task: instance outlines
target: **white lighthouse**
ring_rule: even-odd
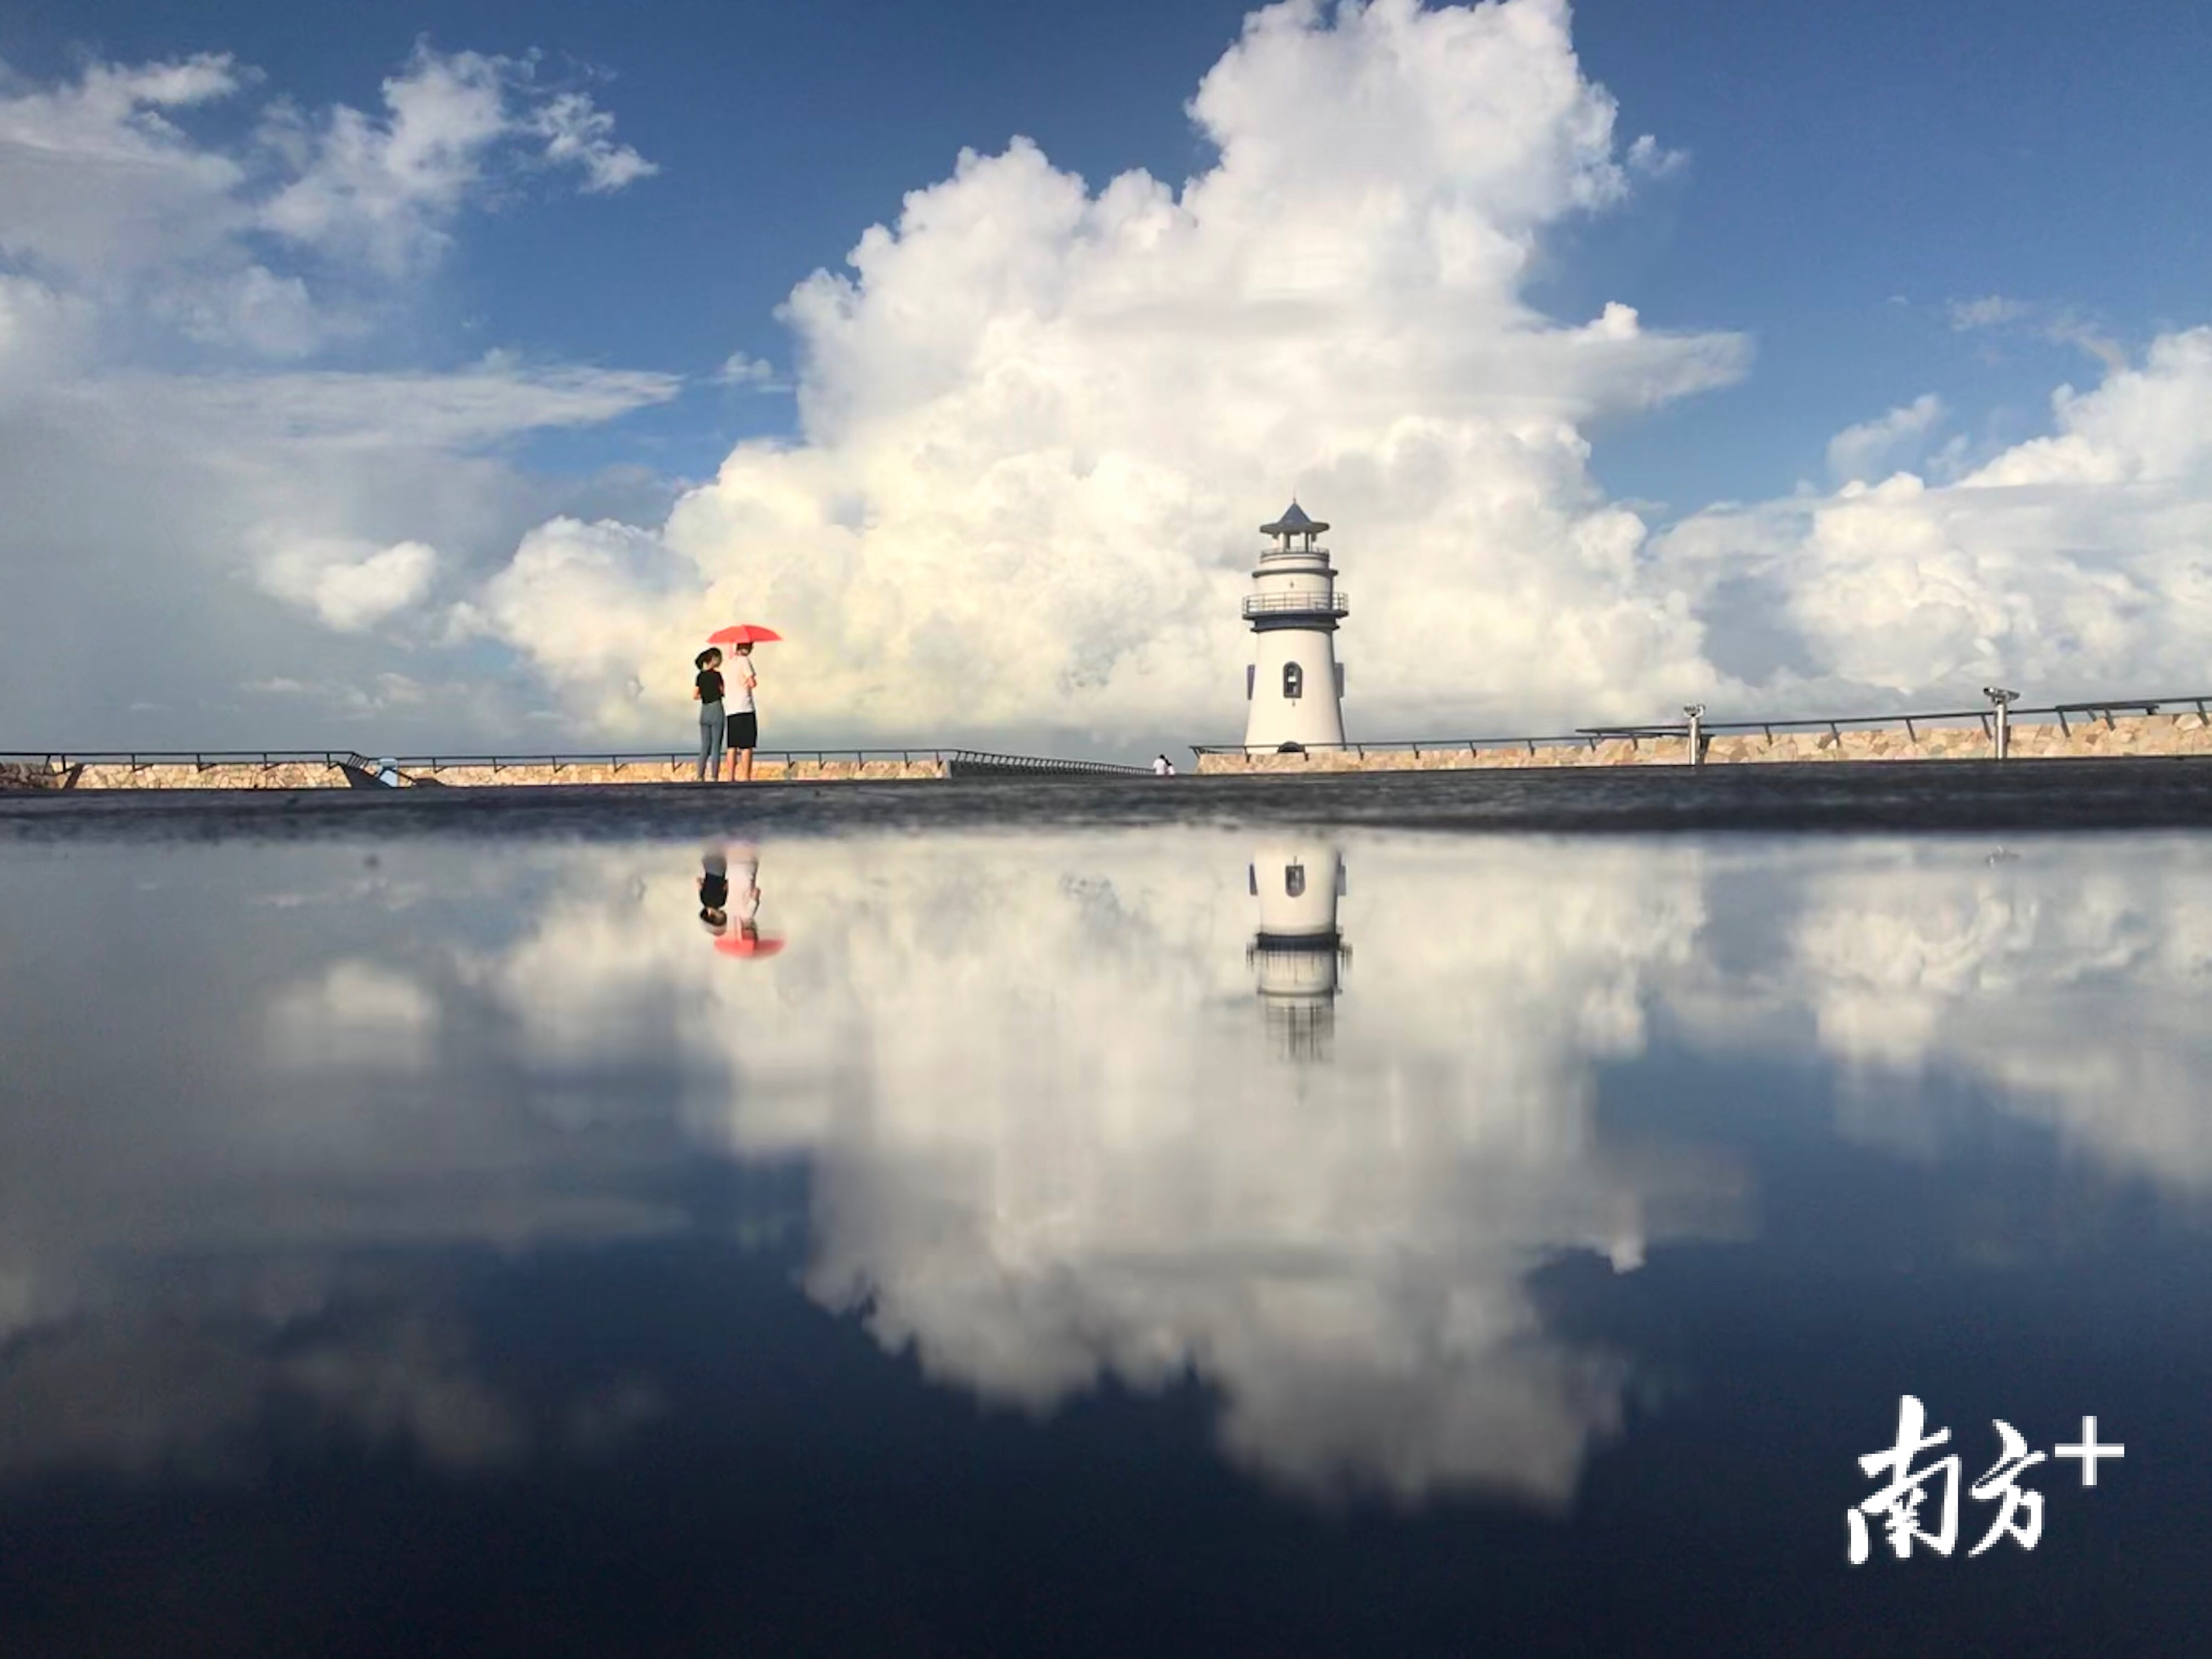
[[[1338,902],[1345,887],[1344,863],[1336,848],[1323,843],[1283,842],[1261,845],[1248,867],[1248,885],[1258,905],[1257,930],[1248,951],[1267,1024],[1288,1057],[1301,1060],[1327,1057],[1341,967],[1350,954],[1338,930]]]
[[[1294,501],[1277,521],[1260,527],[1276,542],[1261,555],[1254,573],[1254,592],[1243,600],[1243,613],[1255,634],[1255,662],[1248,666],[1247,691],[1249,706],[1245,745],[1248,752],[1342,744],[1344,738],[1341,709],[1344,672],[1334,658],[1334,633],[1349,608],[1345,596],[1336,591],[1328,551],[1315,540],[1330,526],[1310,518]]]

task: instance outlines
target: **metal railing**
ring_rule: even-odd
[[[422,754],[372,758],[356,750],[197,750],[0,751],[0,765],[62,772],[84,766],[191,765],[202,771],[222,766],[252,765],[265,770],[284,765],[311,764],[376,774],[389,765],[404,772],[479,767],[491,770],[601,766],[696,767],[696,750],[615,751],[580,750],[539,754]],[[757,760],[769,763],[930,762],[979,775],[1016,773],[1116,775],[1145,775],[1145,766],[945,747],[848,747],[757,751]],[[1582,727],[1564,734],[1422,738],[1298,745],[1303,752],[1449,752],[1572,746],[1595,749],[1604,741],[1687,738],[1691,726],[1686,721]],[[1699,735],[1825,731],[1839,738],[1844,730],[1900,726],[1914,739],[1923,726],[1974,725],[1994,740],[1993,709],[1987,708],[1872,715],[1699,721]],[[2094,699],[2008,710],[2008,721],[2055,723],[2070,735],[2075,722],[2112,724],[2118,715],[2142,716],[2189,709],[2212,724],[2212,693],[2148,699]],[[1263,755],[1281,751],[1276,745],[1191,744],[1194,755]]]
[[[1583,747],[1594,750],[1607,740],[1686,739],[1692,728],[1686,721],[1580,727],[1569,733],[1511,737],[1443,738],[1296,745],[1303,752],[1411,752],[1416,755],[1519,748],[1531,754],[1544,747]],[[1761,733],[1771,739],[1778,732],[1823,730],[1839,739],[1844,730],[1901,726],[1916,741],[1921,727],[1976,725],[1994,741],[1993,708],[1984,708],[1872,715],[1730,720],[1698,720],[1698,728],[1702,738],[1722,733]],[[2070,735],[2069,717],[2093,722],[2100,718],[2109,728],[2118,714],[2142,716],[2191,710],[2212,724],[2212,691],[2206,694],[2151,699],[2099,699],[2032,708],[2009,707],[2008,722],[2015,726],[2025,720],[2055,723]],[[1280,745],[1193,744],[1194,755],[1263,755],[1283,752]]]
[[[1267,593],[1249,596],[1243,600],[1242,615],[1247,618],[1267,615],[1308,614],[1340,617],[1348,615],[1348,596],[1340,591],[1326,594],[1316,592]]]
[[[958,750],[945,753],[953,775],[1003,773],[1052,773],[1074,775],[1150,775],[1146,767],[1113,763],[1073,760]]]

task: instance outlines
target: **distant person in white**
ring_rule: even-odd
[[[1164,754],[1157,755],[1152,765],[1152,770],[1155,775],[1164,777],[1175,775],[1174,767]]]

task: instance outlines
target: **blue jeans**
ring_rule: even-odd
[[[719,775],[723,757],[726,725],[723,703],[719,701],[702,704],[700,712],[700,755],[696,776],[702,781],[712,775]]]

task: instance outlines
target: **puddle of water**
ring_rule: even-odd
[[[1879,1644],[1904,1620],[1946,1639],[2179,1645],[2200,1615],[2208,1289],[2212,843],[2163,836],[2033,841],[1559,839],[1158,828],[693,842],[61,843],[0,847],[0,1630],[12,1650],[125,1649],[187,1624],[222,1650],[387,1651],[440,1642],[641,1652],[751,1646],[890,1651],[1758,1650]],[[2087,1488],[2075,1461],[2034,1468],[2043,1535],[1970,1558],[1995,1511],[1964,1493],[1954,1554],[1846,1564],[1845,1511],[1874,1492],[1856,1458],[1888,1447],[1911,1393],[1978,1480],[2006,1420],[2048,1455],[2093,1415],[2129,1452]]]

